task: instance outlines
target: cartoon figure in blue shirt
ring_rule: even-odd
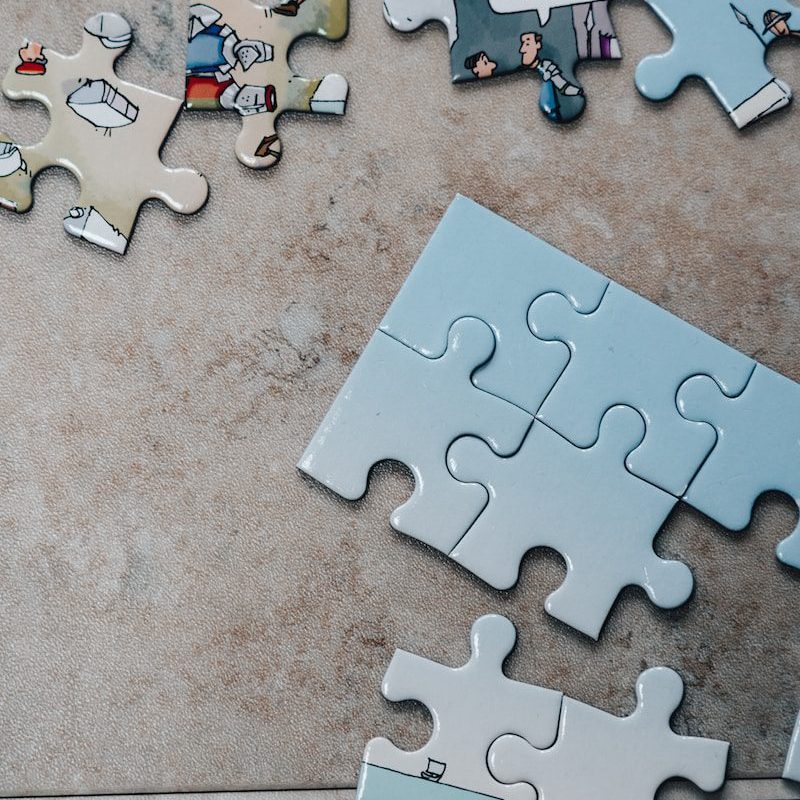
[[[529,32],[521,34],[519,50],[523,67],[538,71],[544,81],[544,85],[540,100],[540,106],[549,118],[556,121],[562,121],[559,95],[570,97],[583,96],[583,90],[566,79],[558,65],[551,60],[540,59],[540,52],[542,48],[543,38],[539,32]]]

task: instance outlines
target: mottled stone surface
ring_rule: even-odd
[[[353,0],[351,36],[341,45],[309,41],[294,49],[295,64],[308,74],[336,70],[351,78],[352,99],[346,119],[289,117],[282,123],[285,159],[268,175],[246,171],[233,157],[237,118],[204,113],[181,117],[163,155],[168,164],[200,167],[211,181],[211,200],[200,215],[183,219],[155,203],[147,206],[124,260],[67,238],[59,221],[76,196],[76,182],[53,170],[37,181],[35,208],[24,217],[0,213],[0,788],[1,794],[354,787],[364,742],[384,733],[406,747],[425,740],[427,719],[419,709],[390,707],[379,695],[380,679],[396,646],[454,665],[467,658],[469,625],[480,613],[505,612],[521,627],[521,643],[508,671],[621,714],[632,710],[635,678],[646,665],[667,664],[679,669],[689,686],[676,729],[733,740],[731,771],[737,777],[778,777],[800,699],[800,579],[773,559],[774,544],[794,526],[795,509],[776,496],[759,505],[750,532],[733,537],[685,507],[674,514],[656,545],[663,554],[683,556],[696,572],[697,594],[683,610],[659,612],[636,590],[623,594],[598,645],[547,618],[541,604],[564,574],[559,557],[540,551],[527,559],[519,588],[505,595],[490,590],[444,558],[390,531],[388,513],[409,491],[408,475],[400,468],[379,468],[365,500],[348,504],[296,473],[294,463],[455,192],[464,193],[774,368],[800,380],[800,248],[797,107],[739,134],[700,84],[689,85],[670,103],[658,107],[638,97],[633,85],[634,66],[644,53],[666,49],[668,38],[644,5],[618,0],[614,14],[625,57],[621,65],[585,66],[580,75],[590,95],[588,114],[574,126],[555,128],[536,109],[537,88],[521,76],[478,86],[450,86],[445,36],[435,25],[408,37],[387,29],[377,1]],[[172,93],[181,93],[186,5],[165,0],[118,0],[113,6],[132,20],[138,41],[118,67],[121,77]],[[0,44],[5,62],[28,32],[64,53],[78,49],[83,19],[98,8],[86,0],[4,0]],[[42,109],[1,101],[0,126],[24,142],[36,141],[47,128]],[[769,58],[777,73],[800,89],[798,50],[780,45]]]

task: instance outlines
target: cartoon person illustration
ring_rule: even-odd
[[[293,17],[297,15],[299,8],[305,0],[289,0],[276,6],[271,9],[274,14]]]
[[[765,12],[763,18],[765,27],[762,36],[772,32],[777,38],[789,37],[800,37],[800,31],[793,30],[788,26],[788,21],[791,16],[791,12],[787,12],[779,13],[778,11],[770,9]]]
[[[16,73],[26,75],[44,75],[46,71],[47,58],[43,54],[43,45],[38,42],[29,42],[19,50],[20,63],[15,70]]]
[[[491,60],[485,51],[480,51],[467,57],[464,62],[465,68],[469,70],[479,79],[488,78],[492,76],[497,67],[497,63]]]
[[[552,83],[556,90],[566,96],[583,95],[583,90],[566,80],[557,64],[549,60],[540,60],[539,55],[543,41],[542,35],[535,32],[521,34],[521,44],[519,49],[522,59],[522,65],[527,68],[537,70],[542,77],[544,81]]]

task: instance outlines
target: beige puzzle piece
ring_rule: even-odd
[[[345,112],[348,93],[348,82],[338,73],[311,79],[294,74],[289,64],[288,53],[294,41],[304,36],[315,35],[334,41],[345,37],[348,25],[348,0],[292,0],[273,2],[268,6],[258,5],[248,0],[211,0],[210,4],[196,3],[190,4],[186,80],[186,108],[203,110],[235,110],[242,116],[242,129],[236,141],[235,152],[240,162],[251,168],[268,168],[280,160],[282,149],[275,127],[278,116],[286,110],[341,115]]]
[[[62,166],[74,174],[81,183],[81,194],[76,206],[63,218],[66,232],[118,253],[125,252],[141,204],[149,199],[159,199],[178,213],[189,214],[201,209],[207,199],[208,185],[202,174],[190,169],[169,169],[160,161],[159,152],[182,105],[180,100],[117,79],[113,63],[129,46],[133,36],[129,22],[115,13],[100,13],[88,19],[84,27],[83,44],[78,55],[64,56],[30,40],[23,45],[2,82],[3,93],[11,100],[36,100],[47,106],[52,124],[42,143],[22,147],[0,133],[0,205],[22,213],[32,206],[32,181],[41,170],[51,166]]]

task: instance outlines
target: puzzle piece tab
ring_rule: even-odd
[[[678,562],[661,560],[654,552],[651,543],[678,499],[631,475],[624,466],[625,457],[644,437],[644,422],[632,408],[619,406],[610,410],[604,416],[597,444],[585,450],[576,448],[541,422],[536,421],[519,451],[510,458],[498,458],[482,441],[469,437],[459,439],[449,448],[448,461],[451,472],[459,480],[479,483],[487,487],[490,499],[485,510],[451,553],[452,558],[497,589],[508,589],[517,581],[520,561],[532,547],[548,546],[562,553],[568,567],[563,585],[546,599],[547,613],[596,639],[618,594],[627,585],[640,585],[655,604],[670,609],[688,600],[694,583],[689,568]]]
[[[196,3],[190,4],[186,80],[186,105],[188,109],[237,111],[242,116],[242,129],[236,141],[235,152],[240,162],[249,167],[262,168],[273,166],[281,157],[282,145],[275,128],[277,117],[288,110],[327,114],[344,115],[349,85],[341,75],[333,74],[311,79],[296,75],[289,66],[288,53],[293,43],[302,36],[314,35],[334,41],[345,37],[348,25],[348,0],[294,0],[258,5],[251,0],[211,0],[210,4]]]
[[[82,49],[76,56],[65,56],[30,40],[20,50],[2,84],[3,92],[10,100],[37,100],[48,108],[51,128],[42,143],[23,147],[0,133],[0,205],[22,213],[32,205],[32,181],[41,170],[51,166],[62,166],[79,178],[82,192],[76,206],[64,217],[64,229],[70,234],[121,254],[125,252],[140,207],[147,199],[159,199],[176,212],[187,214],[202,208],[208,193],[207,181],[195,170],[166,168],[158,154],[180,109],[181,101],[122,81],[115,75],[113,64],[133,40],[129,23],[117,14],[103,13],[90,18],[85,24]]]
[[[759,364],[744,390],[736,397],[727,397],[712,379],[706,376],[696,376],[682,385],[677,396],[679,410],[687,419],[713,424],[717,434],[717,443],[686,492],[684,500],[725,527],[739,531],[750,523],[753,504],[763,492],[777,490],[789,494],[800,507],[800,385]],[[777,548],[778,559],[800,570],[800,525]]]
[[[539,106],[548,119],[560,122],[571,121],[581,114],[585,105],[584,93],[575,76],[576,64],[582,60],[620,59],[619,45],[609,14],[607,0],[580,3],[576,0],[518,0],[514,2],[491,0],[385,0],[384,5],[385,18],[390,25],[401,32],[415,30],[428,21],[438,20],[446,26],[449,38],[452,76],[454,82],[480,80],[521,71],[538,75],[543,81]]]
[[[483,437],[500,454],[509,454],[519,446],[533,418],[517,407],[475,387],[470,380],[471,372],[489,359],[495,347],[491,328],[476,319],[461,319],[451,326],[447,352],[437,360],[426,358],[379,331],[375,333],[299,462],[299,468],[347,499],[359,499],[366,491],[371,466],[386,459],[398,460],[411,468],[416,485],[411,499],[392,514],[392,526],[447,554],[482,508],[487,498],[483,488],[461,484],[447,472],[446,449],[455,438],[468,432]]]
[[[383,694],[391,701],[417,700],[430,709],[433,720],[433,735],[422,749],[411,753],[399,750],[388,739],[374,738],[366,747],[364,764],[415,778],[404,797],[451,797],[447,793],[427,792],[426,782],[506,800],[535,800],[535,794],[528,785],[510,786],[496,782],[487,769],[487,752],[491,743],[504,733],[513,733],[542,748],[550,746],[555,740],[562,698],[559,692],[510,680],[503,673],[503,664],[516,643],[516,632],[512,623],[501,615],[487,615],[474,622],[471,635],[472,653],[469,663],[459,668],[450,668],[401,650],[396,651],[383,682]],[[362,789],[371,772],[364,770],[359,800],[385,800],[386,795],[376,792],[369,795]],[[376,776],[373,769],[373,783],[392,783],[384,774]],[[460,792],[451,796],[462,799]]]
[[[686,77],[694,76],[703,79],[737,127],[741,128],[788,104],[792,97],[790,88],[770,72],[765,63],[766,48],[778,38],[800,37],[800,30],[797,26],[800,8],[785,0],[705,0],[701,2],[690,2],[686,0],[645,0],[673,34],[673,45],[667,53],[647,57],[639,64],[636,73],[636,86],[642,94],[652,100],[663,100],[673,95]]]
[[[706,791],[713,791],[721,787],[724,780],[729,744],[721,741],[676,735],[670,727],[670,718],[683,698],[683,683],[678,674],[669,668],[659,667],[644,671],[636,682],[637,708],[630,716],[620,718],[567,697],[562,705],[558,739],[549,750],[541,750],[517,736],[503,736],[492,745],[489,755],[490,770],[498,780],[510,783],[525,781],[536,788],[539,800],[585,800],[593,797],[620,800],[643,800],[653,797],[661,784],[671,777],[684,777]]]

